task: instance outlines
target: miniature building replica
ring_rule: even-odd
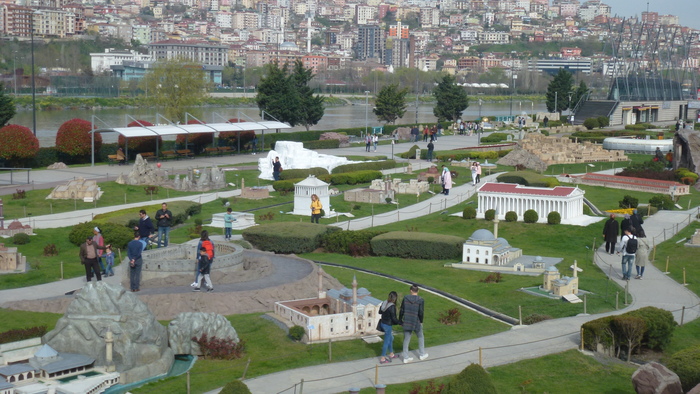
[[[18,272],[26,272],[26,257],[19,253],[17,247],[5,247],[3,243],[0,243],[0,272],[8,273],[9,272],[15,273]]]
[[[32,235],[32,230],[31,226],[27,225],[23,225],[17,220],[12,221],[6,229],[4,226],[3,202],[0,198],[0,236],[7,237],[11,237],[18,233],[24,233],[28,235]]]
[[[251,187],[245,187],[245,179],[241,179],[241,193],[240,197],[248,199],[258,199],[269,198],[269,189],[267,186]]]
[[[700,247],[700,229],[696,229],[695,233],[694,234],[685,245],[685,246],[694,247]]]
[[[691,186],[673,181],[668,181],[631,177],[593,173],[588,173],[580,176],[571,176],[573,183],[578,184],[601,186],[612,188],[645,192],[668,194],[672,196],[687,195]]]
[[[274,313],[284,320],[287,324],[298,325],[306,328],[306,336],[304,340],[310,343],[321,341],[356,338],[362,336],[380,334],[376,329],[379,318],[379,308],[382,301],[371,296],[370,292],[364,288],[359,288],[355,278],[352,283],[352,290],[345,288],[338,290],[332,289],[327,292],[323,291],[322,280],[323,270],[319,268],[318,273],[318,298],[285,301],[275,302]]]
[[[537,211],[539,218],[538,222],[546,222],[548,214],[553,211],[560,213],[562,224],[570,224],[583,215],[583,198],[585,191],[577,188],[559,186],[552,188],[531,187],[508,183],[494,183],[488,182],[478,188],[478,201],[477,218],[483,218],[486,211],[492,209],[496,210],[499,219],[504,219],[507,211],[517,212],[518,220],[522,220],[524,212],[531,209]]]
[[[258,167],[261,179],[273,180],[272,164],[275,158],[279,157],[283,170],[292,169],[302,169],[318,167],[325,168],[330,173],[333,168],[346,164],[357,163],[344,157],[339,157],[331,155],[321,154],[313,150],[305,149],[302,142],[282,141],[275,142],[275,149],[269,151],[267,156],[258,160]]]
[[[168,171],[157,169],[154,165],[150,164],[139,154],[136,158],[131,172],[127,175],[120,174],[116,181],[118,184],[159,186],[182,191],[206,191],[218,189],[222,189],[226,186],[224,172],[216,166],[203,169],[188,168],[186,174],[182,177],[177,173],[173,179],[169,178]]]
[[[172,245],[166,248],[160,248],[143,251],[142,282],[151,279],[163,278],[173,275],[185,274],[190,275],[193,269],[193,261],[195,261],[197,253],[196,249],[196,245],[188,244],[183,244],[179,245]],[[243,255],[243,248],[236,246],[235,244],[216,242],[215,247],[216,264],[212,266],[212,271],[216,271],[240,268],[242,269]]]
[[[598,162],[610,162],[627,161],[628,159],[623,150],[604,150],[603,146],[586,141],[579,143],[567,137],[562,137],[546,136],[540,133],[527,133],[519,143],[520,148],[536,155],[548,165],[557,164],[589,163]]]
[[[295,184],[294,205],[294,209],[292,213],[295,215],[311,215],[311,197],[314,193],[317,195],[327,216],[330,214],[329,184],[317,179],[314,175],[310,175],[309,177]]]
[[[387,198],[395,199],[395,194],[420,194],[429,191],[429,184],[425,181],[419,181],[411,178],[408,183],[403,182],[399,179],[392,179],[388,177],[385,179],[374,179],[368,189],[353,189],[344,193],[344,200],[347,201],[375,203],[384,203]]]
[[[233,217],[236,219],[232,224],[232,229],[236,230],[240,230],[257,225],[255,221],[255,214],[251,213],[237,212],[232,212]],[[224,216],[227,213],[217,213],[212,215],[212,221],[209,227],[223,228],[225,227]]]
[[[541,289],[545,291],[549,291],[553,296],[562,297],[573,295],[577,295],[579,291],[578,267],[576,262],[574,262],[573,271],[573,277],[561,276],[558,270],[553,266],[547,267],[543,276],[543,284]],[[577,298],[566,297],[567,301],[571,302]]]
[[[418,177],[418,181],[424,181],[428,182],[430,177],[433,179],[433,183],[440,183],[441,176],[440,172],[436,166],[432,166],[425,172],[421,172]]]
[[[81,199],[86,202],[92,202],[98,200],[103,193],[97,185],[96,181],[92,180],[85,180],[84,177],[69,181],[67,184],[57,186],[49,195],[46,199]]]

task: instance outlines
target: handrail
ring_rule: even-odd
[[[612,107],[607,116],[609,119],[611,116],[617,108],[620,103],[620,100],[616,100],[615,104]]]
[[[574,107],[571,112],[575,115],[583,104],[584,102],[588,101],[589,98],[591,94],[591,90],[588,90],[584,95],[583,94]]]

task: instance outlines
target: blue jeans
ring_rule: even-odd
[[[225,230],[225,239],[231,239],[232,235],[232,228],[230,227],[226,227]]]
[[[629,279],[631,276],[635,258],[635,255],[623,255],[622,258],[622,274],[624,278]]]
[[[386,352],[393,353],[393,337],[392,326],[387,324],[381,323],[381,325],[385,333],[381,356],[384,357],[388,354]]]
[[[168,226],[163,227],[159,226],[158,229],[158,248],[162,247],[160,246],[166,247],[168,246],[169,238],[170,227]]]

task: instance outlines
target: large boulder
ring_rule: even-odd
[[[170,322],[168,329],[170,346],[175,354],[184,354],[201,355],[202,353],[197,343],[192,340],[193,336],[199,338],[205,333],[208,338],[231,339],[238,344],[239,339],[235,330],[224,316],[214,313],[192,312],[183,312]]]
[[[677,374],[657,362],[651,362],[642,366],[633,373],[632,378],[632,382],[637,394],[683,394],[681,382]]]
[[[106,365],[106,348],[104,336],[109,329],[114,334],[113,359],[116,369],[121,375],[121,383],[131,383],[168,372],[174,360],[174,354],[168,346],[167,331],[155,318],[144,302],[118,285],[111,285],[101,281],[94,284],[89,282],[79,291],[68,307],[63,317],[59,319],[54,329],[41,338],[43,342],[60,352],[81,354],[94,358],[96,367]]]

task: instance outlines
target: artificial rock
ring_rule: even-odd
[[[632,382],[637,394],[683,394],[681,382],[677,374],[676,374],[664,366],[656,362],[651,362],[642,366],[635,371],[632,376]]]
[[[204,334],[209,338],[215,337],[221,339],[231,339],[236,343],[240,342],[238,336],[231,324],[225,317],[219,314],[198,312],[183,312],[170,322],[168,329],[170,348],[177,354],[184,354],[201,355],[202,353],[197,343],[192,340],[193,336],[199,338]]]

